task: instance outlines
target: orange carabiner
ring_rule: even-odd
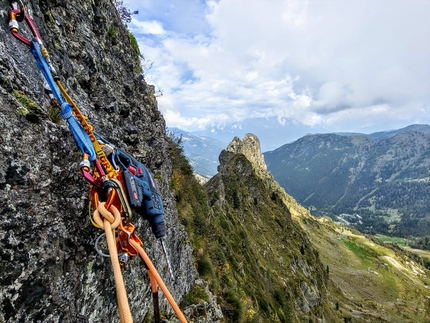
[[[124,226],[122,222],[121,222],[118,227],[118,236],[117,240],[121,249],[128,254],[133,257],[137,256],[138,252],[131,244],[130,241],[131,240],[138,244],[138,245],[142,247],[143,245],[142,241],[139,239],[135,232],[135,228],[133,224],[129,223],[125,224]]]
[[[113,203],[116,196],[116,190],[112,188],[111,188],[108,193],[108,197],[106,203],[106,209],[110,209],[110,207]]]

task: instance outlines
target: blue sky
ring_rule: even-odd
[[[415,123],[430,123],[430,0],[228,0],[210,1],[188,0],[174,1],[130,0],[126,2],[131,10],[139,10],[128,27],[136,37],[145,59],[144,66],[153,66],[145,72],[145,79],[164,94],[158,98],[159,107],[165,118],[168,126],[193,131],[240,121],[250,118],[277,118],[282,126],[286,119],[295,124],[331,131],[352,131],[369,132],[398,128]]]

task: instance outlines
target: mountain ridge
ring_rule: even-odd
[[[408,215],[412,212],[416,213],[418,218],[426,218],[430,211],[425,201],[429,189],[430,175],[428,166],[430,165],[430,125],[414,125],[399,130],[367,136],[362,135],[346,136],[334,134],[318,134],[305,136],[290,144],[286,144],[274,151],[264,154],[270,171],[281,185],[300,202],[321,214],[364,213],[367,221],[374,214],[383,214],[391,220],[382,221],[382,217],[361,226],[361,230],[376,225],[381,232],[388,232],[390,223],[399,222],[397,233],[406,234],[401,226],[409,226],[402,215]],[[422,219],[422,235],[428,226],[427,220]]]
[[[407,214],[413,207],[406,204],[416,203],[416,212],[428,212],[423,199],[428,189],[425,184],[427,180],[426,169],[428,155],[425,151],[427,136],[430,132],[430,126],[425,124],[414,124],[403,128],[369,134],[353,133],[329,133],[309,134],[274,150],[264,153],[269,169],[282,186],[300,202],[320,214],[338,215],[344,213],[351,214],[364,212],[364,224],[358,223],[357,227],[365,232],[395,233],[404,236],[415,231],[409,229],[414,225],[421,228],[415,232],[419,235],[423,235],[430,226],[427,217],[416,219],[416,217],[406,218],[400,214]],[[197,174],[199,161],[186,151],[190,148],[184,145],[184,150]],[[322,145],[318,156],[304,149],[304,145]],[[412,202],[400,197],[409,191],[415,192]],[[277,160],[277,155],[282,155],[287,146],[291,156]],[[216,150],[220,150],[218,145],[212,157],[212,166],[218,163],[215,156]],[[215,166],[210,174],[206,173],[205,178],[215,175]],[[285,161],[290,159],[292,164],[285,168]],[[197,150],[193,150],[194,155],[202,154]],[[301,156],[297,149],[302,146]],[[282,176],[288,176],[289,180],[285,181]],[[328,201],[324,205],[317,201]],[[397,229],[393,231],[393,223]],[[301,163],[296,165],[293,160]],[[204,165],[209,164],[206,159]],[[372,226],[376,230],[369,230]],[[418,221],[419,225],[413,223]]]
[[[258,138],[254,135],[248,133],[242,141],[236,136],[221,154],[219,172],[205,184],[208,193],[209,203],[213,211],[213,222],[225,229],[236,228],[241,242],[236,246],[235,237],[231,243],[227,237],[223,237],[223,249],[229,259],[228,263],[239,263],[239,273],[232,273],[233,286],[244,290],[245,297],[244,301],[252,304],[248,311],[256,311],[259,315],[255,317],[256,322],[263,322],[269,317],[271,322],[299,322],[313,320],[320,322],[340,322],[340,319],[332,309],[327,296],[327,278],[325,269],[305,232],[293,221],[291,211],[284,203],[281,196],[273,189],[273,179],[266,169]],[[246,277],[244,282],[242,276]]]
[[[190,132],[177,128],[169,128],[169,132],[173,135],[182,136],[184,140],[183,143],[185,155],[190,161],[196,173],[208,178],[216,174],[216,168],[219,163],[218,159],[218,155],[221,150],[226,147],[228,142],[227,138],[234,137],[233,130],[229,131],[227,135],[221,135],[216,131],[198,131]],[[404,132],[417,131],[424,133],[430,133],[430,126],[425,124],[414,124],[406,127],[394,130],[381,131],[368,134],[362,133],[335,132],[327,133],[309,133],[299,138],[292,139],[289,143],[284,143],[272,150],[268,150],[264,152],[265,154],[279,149],[283,146],[309,136],[324,135],[332,134],[349,137],[364,136],[374,140],[380,140],[389,138]],[[246,134],[245,129],[242,129],[244,137]]]
[[[204,136],[220,140],[220,141],[228,143],[234,136],[243,137],[248,133],[254,133],[259,137],[263,151],[266,152],[274,150],[288,143],[291,143],[309,134],[315,134],[334,133],[346,135],[356,135],[377,136],[391,134],[401,130],[408,131],[408,128],[414,128],[421,131],[429,131],[427,124],[416,124],[408,125],[404,127],[392,130],[380,130],[372,132],[328,132],[325,128],[318,126],[300,126],[290,119],[285,119],[281,122],[275,117],[270,118],[261,118],[247,119],[242,122],[236,122],[219,126],[213,126],[203,130],[189,131],[190,134]]]

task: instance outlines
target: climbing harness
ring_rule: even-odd
[[[74,139],[82,154],[80,169],[83,176],[90,184],[89,211],[91,224],[105,231],[95,240],[95,250],[99,255],[110,258],[114,274],[119,312],[120,323],[133,322],[121,270],[130,259],[139,255],[145,265],[150,281],[153,296],[154,318],[156,323],[161,323],[159,310],[158,287],[162,291],[181,323],[188,322],[185,318],[144,249],[142,242],[137,235],[134,226],[131,222],[133,212],[143,216],[149,223],[155,237],[160,240],[171,278],[174,278],[164,240],[166,233],[163,206],[161,196],[153,175],[143,164],[124,151],[116,147],[100,135],[96,133],[63,86],[51,61],[35,23],[25,9],[22,1],[10,1],[11,8],[9,12],[9,27],[13,36],[28,47],[48,85],[51,100],[60,110],[60,114],[67,123]],[[22,35],[19,30],[19,23],[23,21],[27,24],[33,36],[31,40]],[[102,252],[99,248],[100,239],[106,238],[109,254]]]

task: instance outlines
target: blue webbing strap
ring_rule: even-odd
[[[33,47],[31,48],[31,52],[35,58],[38,65],[54,96],[57,100],[61,106],[61,116],[67,121],[70,130],[76,143],[80,149],[82,153],[85,153],[89,155],[89,160],[94,161],[97,157],[91,140],[86,132],[81,125],[72,114],[72,108],[70,104],[64,101],[58,88],[53,78],[49,68],[41,52],[40,48],[40,44],[34,39],[32,42]]]
[[[90,161],[94,161],[97,157],[96,153],[93,146],[92,142],[88,135],[81,125],[72,114],[72,108],[70,104],[65,101],[61,106],[61,116],[68,122],[69,128],[74,138],[76,143],[79,147],[82,153],[86,153],[90,156],[88,157]]]
[[[32,40],[32,47],[30,51],[33,55],[39,67],[39,68],[48,84],[54,96],[58,101],[60,105],[62,105],[64,101],[59,90],[56,85],[49,68],[42,54],[40,49],[40,45],[36,40]]]

